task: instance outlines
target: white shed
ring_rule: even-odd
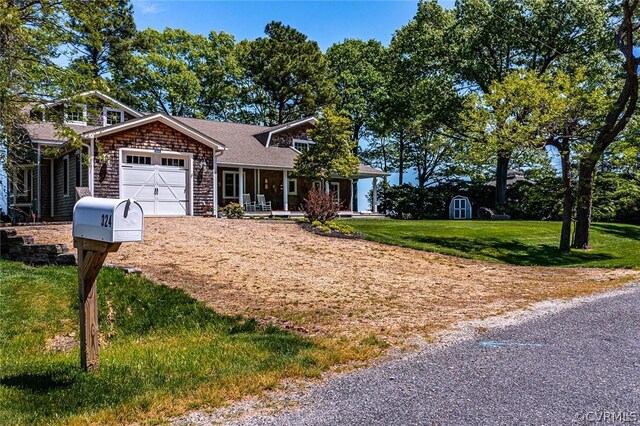
[[[464,196],[458,195],[453,198],[450,203],[449,210],[449,218],[458,220],[463,219],[472,219],[472,206],[469,198]]]

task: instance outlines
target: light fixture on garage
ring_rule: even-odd
[[[207,163],[205,159],[203,158],[201,158],[200,162],[200,166],[201,168],[205,168],[207,165]]]

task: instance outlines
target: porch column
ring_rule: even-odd
[[[378,209],[377,208],[377,179],[375,176],[372,180],[372,211],[373,213],[377,213]]]
[[[288,201],[288,171],[284,169],[283,174],[283,207],[284,211],[288,211],[289,210]]]
[[[349,210],[353,211],[354,209],[354,183],[353,179],[350,179],[350,197]]]
[[[90,138],[89,157],[88,180],[89,180],[88,185],[91,195],[95,197],[94,188],[94,168],[95,156],[94,141],[94,137]]]
[[[243,201],[244,181],[244,171],[242,167],[239,168],[238,181],[238,187],[239,185],[238,194],[239,204],[243,206]]]
[[[54,159],[50,159],[50,209],[51,207],[50,215],[52,219],[55,215],[54,200],[55,202],[54,189],[54,175],[55,177],[54,166],[55,164]]]
[[[37,218],[40,219],[42,215],[41,214],[41,146],[42,145],[38,144],[37,155],[37,207],[36,205],[37,213]]]
[[[218,216],[218,184],[217,161],[217,157],[216,152],[214,149],[212,161],[213,173],[213,204],[212,202],[213,210],[213,214],[216,219]]]

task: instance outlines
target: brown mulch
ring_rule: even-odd
[[[145,224],[145,242],[123,244],[119,252],[110,254],[107,262],[138,267],[150,278],[169,286],[181,288],[221,313],[241,314],[312,334],[356,338],[372,334],[396,342],[417,335],[425,336],[459,321],[480,318],[527,306],[541,300],[579,296],[617,287],[639,276],[639,271],[569,268],[519,267],[464,259],[360,240],[328,238],[308,232],[294,224],[284,223],[204,218],[147,218]],[[20,233],[32,235],[41,243],[51,242],[71,244],[71,225],[20,228]]]

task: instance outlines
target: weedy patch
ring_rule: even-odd
[[[340,238],[361,238],[361,234],[353,227],[343,222],[334,220],[325,222],[315,221],[312,222],[304,221],[299,222],[302,227],[308,231],[321,235]]]

